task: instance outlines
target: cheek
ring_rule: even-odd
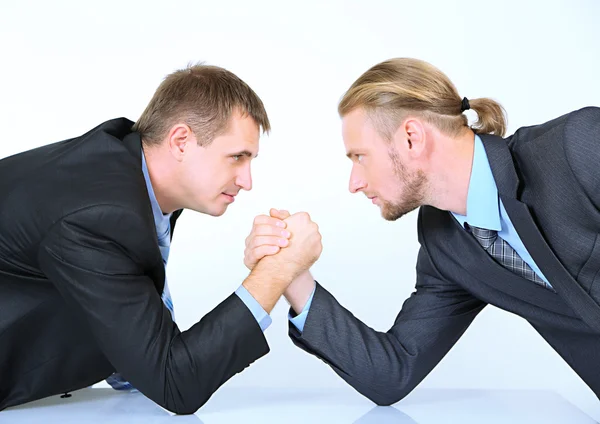
[[[184,182],[192,193],[197,197],[204,197],[211,192],[211,186],[214,186],[214,177],[211,176],[215,173],[212,168],[204,166],[195,166],[188,168],[185,177],[186,181]]]
[[[377,174],[373,176],[373,180],[375,185],[376,185],[375,189],[379,191],[382,197],[389,199],[393,199],[398,197],[403,191],[404,186],[403,182],[399,179],[398,175],[391,169],[381,169]]]
[[[218,166],[214,166],[204,177],[209,183],[210,187],[212,187],[212,191],[218,194],[226,190],[230,190],[234,187],[237,173],[236,172],[237,167],[233,164],[226,163]]]
[[[371,167],[366,167],[364,175],[366,181],[370,186],[379,188],[383,188],[389,183],[389,178],[387,170],[377,166]]]

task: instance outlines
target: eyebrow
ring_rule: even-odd
[[[243,150],[243,151],[232,153],[231,156],[243,156],[252,157],[256,158],[258,156],[258,152],[255,156],[254,154],[247,150]]]

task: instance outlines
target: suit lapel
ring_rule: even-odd
[[[565,306],[565,302],[555,293],[539,285],[528,281],[507,269],[494,260],[482,247],[476,239],[466,230],[461,225],[450,213],[445,213],[439,219],[447,220],[453,222],[443,223],[442,228],[447,228],[452,230],[438,235],[436,244],[445,245],[442,251],[449,252],[456,252],[459,245],[460,259],[455,263],[463,269],[456,271],[459,275],[463,272],[467,272],[478,281],[510,296],[559,314],[573,316],[573,312]],[[478,284],[468,288],[469,290],[479,297],[498,306],[504,307],[507,305],[501,305],[494,302],[494,297],[489,297],[489,292]]]
[[[532,258],[539,267],[557,293],[566,302],[593,328],[600,331],[600,308],[569,273],[558,259],[540,232],[526,204],[518,200],[519,181],[511,153],[508,147],[507,141],[497,136],[489,135],[480,135],[485,148],[500,197],[509,216],[519,236]]]
[[[170,233],[170,239],[172,240],[176,222],[183,210],[181,209],[173,212],[170,219],[171,230]]]

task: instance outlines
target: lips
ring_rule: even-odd
[[[235,197],[237,194],[238,193],[233,194],[223,193],[220,194],[224,195],[229,202],[233,202],[235,201]]]

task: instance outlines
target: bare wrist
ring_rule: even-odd
[[[301,313],[309,299],[315,287],[315,282],[310,272],[309,271],[305,271],[292,281],[292,282],[287,288],[284,293],[284,295],[291,306],[297,314]]]
[[[266,257],[257,264],[242,284],[263,308],[266,312],[270,314],[273,308],[293,279],[293,275],[286,267],[272,266],[277,264],[271,264],[270,257]]]

